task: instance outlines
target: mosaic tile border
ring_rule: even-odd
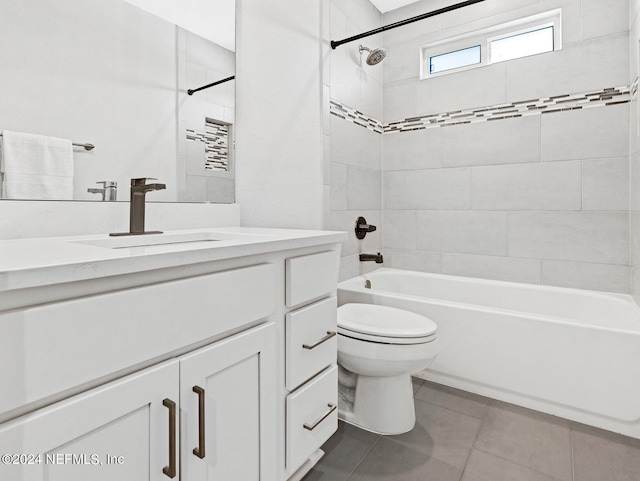
[[[613,87],[591,92],[559,95],[537,99],[526,100],[474,109],[461,110],[408,118],[401,120],[384,124],[360,112],[334,100],[330,100],[330,113],[351,122],[381,134],[422,130],[430,128],[443,127],[529,116],[546,114],[571,110],[576,110],[622,104],[630,102],[632,97],[636,95],[638,88],[638,79],[630,86]]]
[[[229,171],[229,156],[228,147],[229,127],[225,124],[219,124],[207,119],[204,132],[197,131],[192,129],[186,129],[186,139],[190,141],[197,141],[205,143],[205,170],[222,171]]]

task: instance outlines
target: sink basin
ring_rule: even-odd
[[[196,243],[205,242],[216,242],[222,240],[220,235],[212,232],[193,232],[189,233],[170,233],[126,236],[77,241],[71,241],[75,243],[112,249],[118,249],[157,246],[176,244]]]

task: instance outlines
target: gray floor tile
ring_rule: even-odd
[[[461,481],[558,481],[557,479],[542,473],[537,472],[523,466],[515,464],[487,453],[473,449],[467,464]]]
[[[338,430],[321,448],[326,454],[321,460],[305,477],[303,481],[346,481],[350,475],[374,446],[381,436],[355,427],[340,420]]]
[[[348,481],[459,481],[462,473],[462,469],[432,457],[428,452],[415,450],[390,441],[386,436],[378,442],[370,453],[351,476]]]
[[[482,422],[478,419],[418,400],[416,400],[416,424],[413,430],[404,434],[384,438],[390,441],[403,446],[415,452],[428,453],[430,457],[459,468],[463,468]]]
[[[640,440],[582,425],[571,423],[575,481],[640,481]]]
[[[427,381],[425,381],[415,393],[415,398],[464,414],[478,418],[482,418],[486,410],[488,399],[482,396]]]
[[[566,420],[497,401],[490,401],[481,428],[474,446],[477,449],[564,481],[572,481],[571,438],[569,424]]]

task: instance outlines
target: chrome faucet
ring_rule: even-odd
[[[117,200],[117,182],[113,181],[100,181],[96,184],[102,184],[102,188],[88,188],[86,192],[100,194],[102,195],[102,201],[113,201]]]
[[[130,198],[130,231],[126,233],[112,233],[111,236],[133,235],[154,234],[162,233],[162,231],[145,231],[145,205],[146,193],[155,190],[162,190],[166,188],[165,184],[156,183],[146,184],[147,180],[157,180],[152,178],[136,178],[131,179]]]

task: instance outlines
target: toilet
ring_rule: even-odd
[[[338,309],[339,418],[346,422],[379,434],[393,435],[410,431],[415,426],[415,410],[411,375],[426,369],[440,351],[436,333],[438,327],[430,318],[411,312],[386,306],[367,304],[350,303],[342,305]]]

